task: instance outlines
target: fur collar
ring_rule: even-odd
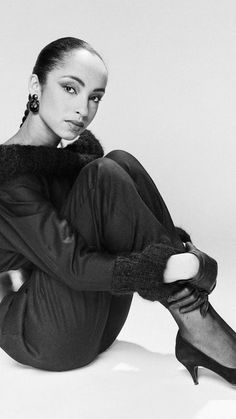
[[[93,160],[104,155],[104,151],[102,146],[98,139],[89,130],[85,130],[81,135],[80,138],[71,144],[64,148],[59,148],[44,146],[18,145],[20,144],[10,145],[0,145],[0,183],[11,179],[15,177],[29,173],[36,175],[54,176],[67,176],[72,177],[77,175],[81,168]]]

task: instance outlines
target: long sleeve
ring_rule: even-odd
[[[148,246],[143,252],[122,256],[113,255],[106,252],[97,252],[95,248],[88,247],[82,236],[78,232],[73,231],[66,219],[60,219],[52,204],[45,197],[42,185],[36,177],[20,176],[18,179],[3,183],[0,190],[0,250],[4,248],[9,253],[17,253],[49,275],[54,277],[76,290],[109,291],[113,293],[124,293],[138,291],[139,288],[155,288],[162,282],[163,274],[168,258],[173,254],[179,253],[179,251],[169,246],[153,244]]]
[[[22,268],[25,269],[33,269],[34,265],[26,259],[26,257],[21,254],[16,252],[17,251],[9,251],[5,249],[0,249],[0,273],[6,272],[12,270],[17,270]],[[2,236],[0,233],[0,237],[1,247],[2,245]]]

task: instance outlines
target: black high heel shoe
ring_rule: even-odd
[[[236,368],[232,368],[224,366],[216,361],[212,358],[205,354],[190,343],[181,336],[179,330],[176,339],[176,346],[175,351],[176,357],[180,363],[184,365],[191,375],[195,384],[199,384],[198,381],[198,366],[202,366],[209,369],[222,377],[232,385],[236,385]]]

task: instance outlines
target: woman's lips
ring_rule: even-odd
[[[67,122],[70,128],[74,131],[78,131],[84,128],[84,123],[70,120],[65,121]]]

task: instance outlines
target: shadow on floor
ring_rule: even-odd
[[[200,369],[199,376],[199,385],[194,385],[190,375],[175,358],[174,354],[164,354],[153,352],[137,344],[121,340],[116,340],[111,347],[97,357],[91,364],[76,370],[58,373],[39,370],[23,366],[11,360],[8,356],[1,353],[0,361],[1,379],[6,385],[1,388],[1,415],[4,419],[23,418],[52,418],[63,419],[67,418],[96,419],[160,419],[221,419],[225,417],[231,419],[232,407],[235,415],[236,409],[236,388],[231,386],[223,379],[207,369]],[[10,402],[14,393],[14,403]],[[34,412],[37,405],[37,414]]]
[[[116,373],[121,377],[123,372],[123,387],[129,374],[133,377],[133,384],[136,391],[136,396],[141,397],[142,403],[144,394],[146,399],[146,409],[149,410],[149,418],[155,418],[159,417],[158,413],[162,412],[162,418],[172,418],[181,417],[181,419],[188,419],[192,418],[196,419],[211,418],[218,419],[227,416],[226,411],[229,418],[232,411],[232,404],[227,404],[227,401],[234,400],[234,417],[236,417],[236,387],[229,384],[222,378],[211,371],[204,368],[199,367],[199,385],[194,384],[190,375],[186,369],[177,361],[174,355],[170,354],[162,354],[153,352],[139,345],[129,342],[116,340],[110,349],[109,349],[99,356],[97,368]],[[219,405],[219,401],[224,399],[226,403]],[[141,404],[138,410],[142,409]],[[227,413],[227,406],[229,410]]]

